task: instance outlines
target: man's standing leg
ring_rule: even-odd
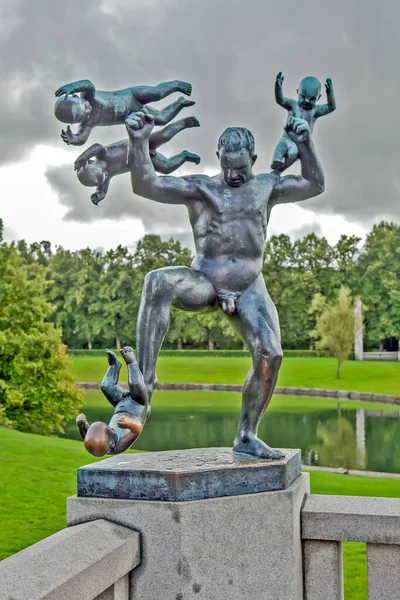
[[[188,267],[167,267],[150,272],[145,279],[139,311],[137,326],[137,355],[139,367],[142,373],[148,394],[149,402],[157,382],[155,371],[156,361],[165,336],[168,330],[170,318],[170,310],[172,305],[185,310],[199,310],[215,305],[216,297],[215,289],[209,280],[201,273]]]
[[[282,350],[280,342],[279,320],[276,309],[266,289],[262,274],[241,296],[237,302],[237,311],[229,320],[245,342],[251,352],[253,363],[244,385],[241,414],[237,433],[234,442],[233,449],[237,452],[247,453],[261,458],[272,459],[278,459],[283,458],[284,454],[278,450],[272,449],[257,437],[258,426],[262,416],[270,401],[275,387],[282,358]]]

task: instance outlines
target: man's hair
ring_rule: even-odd
[[[228,152],[238,151],[242,149],[247,149],[250,155],[254,157],[255,147],[255,140],[253,135],[247,128],[239,127],[229,127],[221,135],[218,142],[218,150],[224,148]]]

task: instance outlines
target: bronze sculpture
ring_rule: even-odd
[[[110,177],[130,169],[133,193],[157,202],[186,205],[194,237],[196,254],[191,267],[166,267],[148,273],[145,280],[137,323],[137,364],[131,347],[121,350],[130,374],[129,393],[118,387],[118,376],[121,364],[113,353],[107,351],[110,365],[102,385],[102,391],[116,408],[109,424],[95,423],[90,427],[83,414],[78,417],[77,422],[88,451],[97,456],[122,452],[137,439],[150,412],[150,400],[157,383],[155,368],[158,355],[169,324],[171,306],[186,310],[221,310],[250,350],[252,365],[243,389],[242,409],[233,448],[235,452],[271,460],[283,459],[284,452],[270,447],[257,437],[258,424],[272,397],[282,359],[278,314],[266,288],[261,271],[267,227],[271,210],[276,204],[296,202],[317,196],[324,191],[324,175],[312,142],[312,129],[316,118],[334,110],[335,102],[331,80],[327,80],[328,105],[316,106],[321,84],[314,78],[307,78],[301,82],[298,102],[283,97],[282,87],[283,76],[278,74],[275,90],[277,101],[290,112],[284,133],[275,152],[272,172],[256,175],[252,171],[256,160],[254,136],[247,128],[230,127],[219,137],[217,154],[222,169],[218,176],[194,175],[181,177],[157,176],[158,169],[155,140],[165,137],[169,128],[153,134],[153,127],[167,117],[142,104],[150,101],[149,90],[166,95],[184,85],[187,93],[192,93],[189,84],[174,82],[147,89],[147,100],[131,95],[132,103],[127,102],[124,90],[99,97],[109,106],[101,122],[91,82],[80,82],[59,89],[56,94],[68,100],[71,93],[83,92],[83,99],[73,99],[71,106],[58,105],[59,116],[82,120],[82,114],[88,116],[77,140],[69,141],[68,135],[63,136],[64,141],[78,145],[84,143],[94,125],[119,124],[124,117],[129,139],[106,147],[96,144],[83,153],[74,164],[83,185],[98,185],[92,200],[97,203],[106,195]],[[301,168],[301,175],[280,175],[298,157]],[[110,108],[120,92],[122,103],[112,116]],[[167,107],[169,121],[181,109]],[[178,120],[168,132],[178,131],[183,127]],[[196,154],[185,159],[198,163]],[[141,102],[140,110],[127,111]],[[88,93],[93,98],[87,107]]]
[[[288,111],[288,118],[292,117],[305,119],[309,124],[312,133],[316,119],[332,112],[336,109],[336,102],[331,79],[327,79],[325,85],[327,96],[327,104],[316,105],[321,96],[321,83],[316,77],[306,77],[300,83],[297,100],[284,97],[282,88],[284,78],[281,72],[276,76],[275,87],[275,98],[277,103]],[[285,132],[278,143],[274,152],[271,168],[282,172],[291,166],[298,158],[297,146]]]
[[[90,187],[97,186],[96,190],[91,196],[92,203],[96,205],[106,197],[111,178],[117,175],[130,172],[133,158],[131,153],[128,138],[109,145],[93,144],[77,158],[74,165],[79,181],[84,185]],[[186,162],[190,162],[196,164],[200,164],[200,156],[185,150],[174,156],[167,158],[157,151],[160,146],[168,142],[178,133],[186,128],[198,127],[201,123],[194,117],[188,117],[167,125],[161,130],[153,133],[149,142],[151,158],[156,171],[163,174],[170,174]]]
[[[188,83],[179,80],[163,83],[156,86],[137,86],[110,92],[97,90],[92,82],[88,80],[82,80],[61,86],[55,93],[57,99],[54,110],[56,117],[62,122],[71,124],[78,123],[78,131],[75,135],[69,126],[61,132],[61,137],[66,144],[79,146],[86,143],[94,127],[99,126],[109,126],[123,123],[130,113],[139,110],[148,103],[159,101],[176,92],[180,92],[188,96],[192,94],[192,86]],[[160,111],[153,108],[150,109],[157,125],[165,125],[169,122],[185,107],[194,106],[193,101],[181,97],[172,104]]]

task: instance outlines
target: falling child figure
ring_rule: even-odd
[[[111,350],[107,350],[109,367],[101,383],[102,392],[114,407],[114,412],[109,424],[97,421],[90,426],[84,414],[79,415],[76,420],[81,435],[84,440],[84,444],[89,453],[98,457],[108,454],[119,454],[128,449],[140,435],[149,412],[148,398],[142,375],[135,358],[132,347],[126,346],[120,352],[128,368],[128,391],[118,385],[119,374],[122,364]]]

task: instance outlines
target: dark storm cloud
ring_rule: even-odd
[[[261,0],[215,2],[211,0],[179,2],[175,0],[95,0],[59,2],[48,0],[3,0],[0,4],[0,79],[3,91],[1,99],[0,161],[17,161],[37,142],[63,144],[58,136],[61,126],[53,116],[53,94],[58,85],[82,78],[91,78],[100,89],[117,89],[131,84],[156,83],[177,77],[193,82],[196,105],[192,110],[201,121],[202,129],[182,133],[168,145],[167,154],[186,148],[202,155],[201,169],[217,167],[216,142],[223,129],[231,125],[247,126],[255,133],[259,158],[257,170],[268,170],[274,146],[280,135],[285,119],[285,111],[276,105],[273,96],[273,84],[276,72],[282,70],[285,76],[284,92],[293,98],[302,76],[332,77],[339,109],[316,124],[315,142],[326,172],[327,183],[325,195],[302,205],[316,211],[339,214],[366,224],[381,218],[399,219],[400,147],[398,143],[400,82],[398,74],[400,4],[394,0],[378,3],[366,0],[361,7],[357,0],[310,0],[303,2],[267,3]],[[183,209],[159,206],[132,197],[127,175],[113,182],[103,206],[93,207],[89,201],[90,191],[82,187],[72,173],[63,169],[49,171],[48,176],[62,203],[68,207],[67,217],[82,221],[105,217],[138,216],[149,231],[168,230],[178,218],[179,226],[188,227]],[[110,129],[96,129],[89,140],[105,143],[124,137],[123,126]],[[71,149],[71,164],[80,149]]]

